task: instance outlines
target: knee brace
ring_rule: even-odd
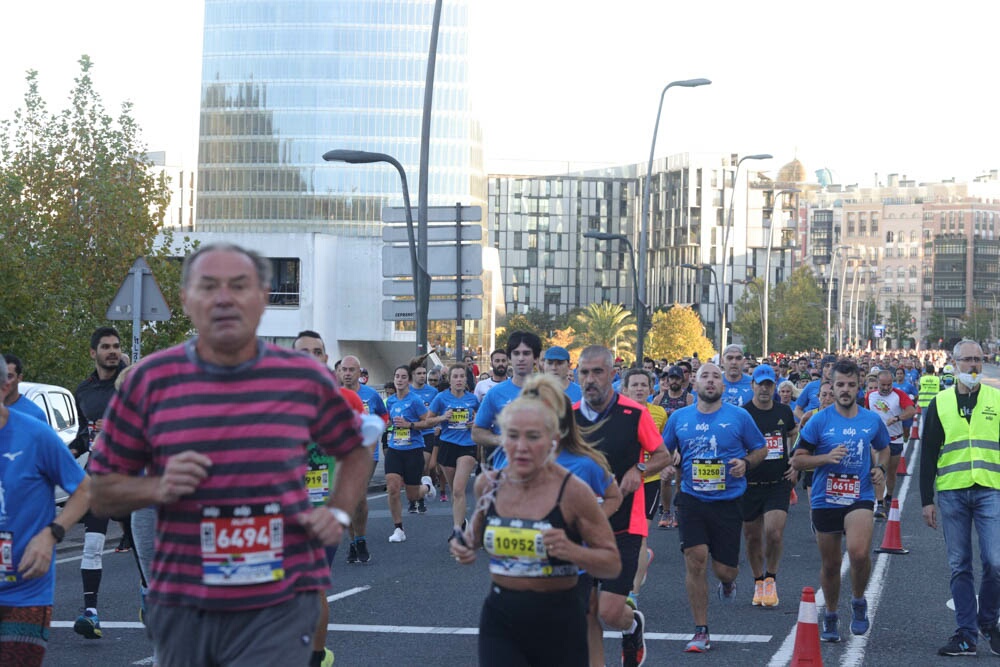
[[[85,569],[98,570],[102,569],[102,554],[106,537],[104,534],[87,532],[85,536],[81,564],[81,569]]]

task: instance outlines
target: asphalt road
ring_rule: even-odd
[[[449,504],[433,500],[426,515],[405,515],[406,543],[388,544],[391,523],[383,493],[370,493],[369,545],[374,558],[369,565],[347,565],[342,550],[335,565],[331,623],[328,641],[339,666],[430,665],[459,666],[476,665],[476,626],[489,581],[483,554],[473,566],[460,567],[448,555],[446,541],[451,525]],[[710,663],[714,665],[788,665],[791,658],[801,589],[818,586],[819,558],[808,525],[808,507],[803,501],[791,508],[778,584],[781,603],[775,610],[751,607],[752,577],[744,563],[739,579],[738,604],[724,605],[712,595],[708,612],[713,648],[709,656],[682,653],[693,630],[684,589],[684,567],[675,531],[652,530],[649,542],[656,555],[638,602],[647,619],[647,665]],[[872,579],[868,591],[872,629],[865,637],[851,637],[843,620],[844,643],[821,646],[825,665],[932,665],[953,663],[956,659],[940,658],[935,653],[954,631],[954,614],[949,608],[949,575],[941,532],[928,529],[921,520],[918,481],[913,475],[902,478],[899,493],[902,506],[901,536],[909,555],[874,555]],[[88,641],[72,632],[72,624],[82,607],[79,561],[82,526],[69,533],[58,554],[57,591],[46,665],[67,666],[151,664],[151,646],[138,622],[138,579],[132,555],[113,553],[119,531],[114,525],[107,541],[99,609],[105,638]],[[619,640],[610,632],[605,637],[606,663],[619,664]],[[845,576],[841,605],[841,619],[848,617],[848,583]],[[988,366],[988,382],[1000,387],[1000,371]],[[873,545],[882,544],[884,523],[876,524]],[[913,445],[906,450],[911,471],[916,471]],[[981,659],[998,661],[980,644]]]

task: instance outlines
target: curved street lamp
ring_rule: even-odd
[[[726,296],[726,303],[722,304],[721,328],[723,333],[720,345],[720,353],[727,343],[726,325],[728,314],[728,297],[729,291],[726,287],[726,271],[728,264],[728,251],[730,235],[733,223],[733,209],[740,165],[746,160],[762,160],[773,159],[772,154],[749,154],[738,160],[734,174],[732,195],[731,194],[725,226],[722,251],[722,262],[721,283],[724,287]],[[725,190],[725,174],[723,174],[723,194]]]
[[[357,150],[335,149],[322,154],[325,161],[353,164],[387,163],[395,167],[400,176],[404,203],[411,264],[411,271],[413,275],[413,287],[415,306],[416,343],[417,355],[422,354],[427,336],[428,295],[425,288],[429,283],[426,267],[419,263],[406,174],[400,162],[388,154]]]
[[[720,288],[718,276],[715,271],[714,267],[708,264],[700,264],[685,263],[680,265],[681,268],[698,271],[705,270],[710,272],[715,283],[715,290],[717,305],[724,307],[721,301]],[[724,332],[720,331],[719,340],[719,354],[721,359],[725,337]]]
[[[762,301],[762,325],[763,329],[762,346],[762,359],[768,359],[768,330],[769,308],[770,274],[770,262],[773,240],[773,232],[776,220],[776,210],[779,214],[783,210],[780,205],[780,196],[801,192],[796,188],[777,190],[773,195],[771,220],[768,231],[767,253],[765,259],[765,272],[764,291]]]
[[[646,177],[643,189],[638,259],[638,269],[639,291],[637,297],[638,301],[645,304],[646,300],[646,257],[648,249],[649,216],[650,200],[650,184],[655,147],[665,94],[671,87],[679,87],[692,88],[711,84],[711,80],[704,78],[681,80],[671,82],[664,87],[661,93],[648,161]],[[644,310],[640,310],[637,314],[638,344],[636,351],[637,358],[641,364],[644,352],[643,347],[644,331],[646,324],[646,314]]]

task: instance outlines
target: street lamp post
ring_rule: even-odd
[[[826,338],[826,351],[828,354],[831,350],[832,308],[832,293],[836,259],[840,250],[847,250],[851,246],[843,245],[838,245],[833,250],[828,279]],[[842,280],[840,290],[844,289]],[[844,262],[846,265],[846,257]]]
[[[680,265],[683,268],[697,271],[706,270],[710,272],[715,283],[715,290],[717,306],[724,308],[724,304],[722,304],[721,299],[719,280],[714,268],[710,265],[706,264],[699,264],[685,263]],[[720,330],[719,337],[719,354],[721,359],[724,342],[724,330]]]
[[[777,190],[773,195],[771,220],[768,231],[767,253],[765,259],[765,273],[764,292],[762,300],[762,326],[763,330],[762,341],[762,359],[768,359],[768,329],[769,307],[770,275],[770,262],[773,240],[773,232],[777,215],[781,215],[780,199],[783,195],[801,192],[796,188]]]
[[[631,272],[633,287],[634,301],[633,308],[636,313],[646,311],[646,305],[639,295],[639,285],[636,268],[636,254],[633,245],[626,235],[611,233],[590,231],[583,234],[583,237],[603,241],[609,241],[616,240],[625,244],[630,254],[631,260]],[[642,341],[644,334],[642,330],[637,328],[637,337],[638,339],[636,348],[637,360],[641,366],[642,360],[642,354],[643,346]]]
[[[760,287],[758,283],[753,279],[734,279],[733,283],[740,284],[749,289],[749,288],[753,287],[758,301],[758,313],[761,325],[763,327],[763,308]],[[763,328],[762,329],[762,342],[763,340]]]
[[[754,154],[744,156],[738,160],[734,174],[733,187],[730,199],[723,237],[721,282],[726,298],[725,303],[722,304],[722,315],[721,320],[722,336],[720,344],[720,353],[727,343],[727,336],[726,327],[728,315],[728,299],[729,289],[726,280],[726,272],[728,264],[728,252],[730,235],[733,223],[733,210],[740,166],[746,160],[763,160],[770,159],[774,156],[768,154]],[[725,176],[723,172],[723,194],[725,190]]]
[[[414,228],[407,180],[404,168],[394,157],[383,153],[356,150],[336,149],[324,153],[323,157],[325,161],[349,163],[350,164],[387,163],[395,167],[400,175],[407,227],[415,305],[416,331],[416,350],[418,356],[424,353],[427,339],[428,294],[426,290],[429,280],[425,266],[419,262],[417,243]]]
[[[672,87],[681,87],[692,88],[711,84],[710,80],[703,78],[674,81],[666,85],[662,90],[652,139],[643,192],[638,259],[638,271],[639,290],[636,297],[639,302],[646,304],[646,291],[647,273],[646,258],[648,247],[650,195],[650,185],[655,147],[665,94]],[[641,365],[643,350],[644,329],[646,325],[646,314],[644,309],[637,313],[638,345],[636,351],[636,355]]]

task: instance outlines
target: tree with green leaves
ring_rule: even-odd
[[[894,342],[895,347],[902,348],[904,339],[911,338],[916,331],[916,324],[911,307],[904,301],[898,299],[890,302],[888,312],[885,318],[886,336],[889,340]]]
[[[763,292],[763,281],[758,277],[746,284],[741,296],[735,304],[735,316],[731,323],[732,332],[740,337],[747,354],[759,355],[762,348],[762,321],[761,300]]]
[[[144,341],[161,346],[189,332],[177,300],[177,270],[170,276],[164,251],[152,252],[170,199],[166,179],[152,174],[129,102],[122,105],[116,117],[107,113],[91,79],[92,62],[84,55],[65,109],[52,113],[40,95],[37,71],[28,71],[23,106],[0,125],[0,268],[0,347],[25,358],[31,379],[73,387],[93,368],[88,352],[90,332],[107,322],[104,314],[136,257],[147,256],[177,321],[149,324],[158,333],[171,332],[161,339],[151,333]],[[121,330],[126,342],[131,333],[127,324]]]
[[[533,318],[529,317],[525,314],[515,313],[510,313],[504,319],[504,324],[497,328],[495,339],[496,349],[505,349],[511,331],[526,331],[531,332],[539,336],[543,344],[543,348],[546,347],[546,342],[548,338],[548,332],[544,329],[538,326],[537,318]]]
[[[571,325],[574,332],[573,348],[577,349],[593,345],[601,345],[614,351],[616,355],[625,358],[630,358],[637,329],[632,313],[621,305],[604,302],[589,304],[586,310],[579,314]]]
[[[958,334],[960,338],[967,338],[973,340],[982,342],[990,338],[993,322],[993,312],[989,309],[976,307],[970,313],[963,318],[963,322]]]
[[[788,279],[772,286],[768,320],[769,336],[769,352],[778,352],[788,354],[808,349],[821,348],[825,345],[825,302],[825,294],[817,282],[814,273],[806,266],[802,266],[792,272]]]
[[[716,353],[712,341],[705,336],[705,329],[698,312],[688,306],[676,304],[664,311],[658,310],[653,313],[651,325],[645,341],[645,355],[655,358],[664,358],[674,361],[697,354],[700,359],[709,359]]]

